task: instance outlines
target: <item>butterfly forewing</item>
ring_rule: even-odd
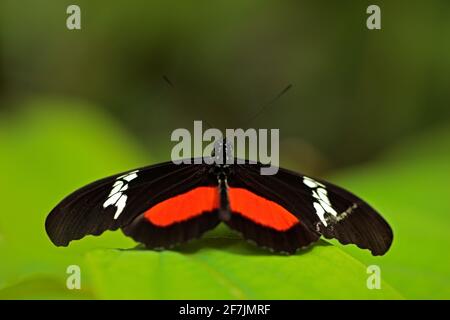
[[[46,231],[53,243],[60,246],[66,246],[70,241],[82,238],[86,235],[98,235],[107,230],[114,230],[128,225],[140,214],[152,206],[167,199],[196,187],[212,184],[205,172],[209,168],[205,165],[187,165],[183,164],[177,165],[170,162],[160,164],[131,171],[103,179],[90,184],[76,191],[67,197],[53,209],[46,219]]]

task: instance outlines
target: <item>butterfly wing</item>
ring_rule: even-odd
[[[307,239],[311,242],[317,240],[320,235],[338,240],[343,244],[355,244],[361,248],[370,250],[373,255],[383,255],[389,248],[392,242],[393,236],[392,230],[383,217],[365,202],[351,193],[339,187],[327,182],[309,177],[281,168],[274,176],[260,175],[260,165],[246,164],[235,165],[231,186],[237,188],[244,188],[259,196],[276,203],[281,206],[297,218],[307,235]],[[236,221],[229,223],[231,227],[243,229],[237,226],[238,220],[242,220],[242,216],[234,215]],[[287,234],[274,244],[279,247],[287,246],[281,243],[287,236]],[[299,247],[304,246],[306,241],[297,240],[294,246]]]
[[[193,237],[197,237],[208,228],[215,226],[218,222],[213,215],[200,216],[200,214],[188,215],[184,214],[183,210],[191,211],[185,197],[185,206],[178,208],[177,215],[171,221],[166,220],[164,225],[152,222],[141,215],[151,208],[167,200],[194,189],[202,187],[214,187],[214,182],[209,179],[207,172],[209,166],[200,164],[181,164],[177,165],[171,162],[167,162],[116,175],[94,182],[72,193],[58,204],[49,214],[45,224],[47,233],[53,243],[59,246],[67,246],[70,241],[82,238],[87,235],[98,235],[107,230],[115,230],[121,227],[125,234],[137,240],[155,247],[165,246],[176,240],[184,241]],[[209,198],[210,203],[205,205],[205,209],[214,209],[215,198]],[[188,223],[186,231],[178,235],[183,223]],[[141,233],[142,228],[147,228],[149,232],[144,237]]]

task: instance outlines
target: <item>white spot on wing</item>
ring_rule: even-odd
[[[114,194],[115,194],[120,191],[123,186],[124,183],[123,182],[119,180],[120,181],[116,181],[116,182],[113,187],[113,188],[110,193],[110,196]]]
[[[107,199],[103,205],[104,209],[105,208],[111,205],[115,205],[117,201],[118,201],[122,194],[121,193],[118,193],[114,194]]]
[[[129,182],[130,181],[131,181],[137,177],[137,174],[134,172],[131,173],[123,178],[125,180]]]
[[[324,209],[318,202],[314,202],[314,204],[313,204],[316,211],[316,215],[318,215],[321,221],[326,225],[326,221],[324,215],[326,211]]]
[[[338,213],[327,203],[323,201],[320,201],[320,206],[328,213],[333,215],[333,216],[337,217]]]
[[[116,205],[117,209],[115,214],[114,217],[115,221],[118,218],[124,209],[126,205],[127,196],[126,195],[122,195],[118,201],[117,201]]]
[[[125,174],[121,176],[117,177],[117,180],[125,180],[130,181],[137,177],[137,174],[135,174],[139,171],[138,170],[132,171]]]
[[[116,206],[116,211],[114,215],[114,220],[118,219],[120,215],[126,207],[126,202],[128,197],[123,192],[128,189],[129,186],[128,183],[137,177],[138,170],[130,172],[116,178],[116,182],[115,182],[111,191],[107,199],[103,204],[104,209],[105,208],[111,205]]]
[[[305,176],[303,179],[304,184],[311,188],[316,188],[318,186],[317,183],[313,180]]]
[[[311,178],[304,176],[303,179],[303,183],[311,189],[312,189],[312,196],[318,200],[314,202],[313,205],[317,215],[325,226],[327,226],[327,222],[325,218],[325,213],[327,213],[337,217],[338,213],[334,210],[328,197],[328,193],[325,186],[321,183],[318,182]]]
[[[318,195],[320,199],[327,202],[329,201],[328,196],[327,190],[323,188],[318,188],[317,191]]]

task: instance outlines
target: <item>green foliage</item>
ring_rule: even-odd
[[[383,147],[419,128],[429,128],[450,118],[450,94],[449,85],[450,63],[450,26],[448,0],[408,1],[374,0],[382,9],[382,30],[372,31],[366,28],[366,10],[371,1],[251,0],[188,1],[136,0],[129,4],[119,1],[76,0],[76,4],[80,6],[82,30],[70,31],[65,27],[66,7],[74,1],[36,0],[2,0],[0,13],[1,29],[0,98],[19,100],[32,92],[62,93],[104,105],[152,151],[158,146],[158,152],[168,152],[166,140],[171,127],[185,127],[194,120],[204,119],[220,128],[235,128],[240,126],[289,83],[293,83],[293,89],[259,115],[251,125],[269,128],[281,128],[283,136],[297,141],[296,152],[283,153],[283,158],[292,157],[293,164],[307,160],[308,143],[312,143],[323,161],[331,160],[330,166],[345,166],[371,158]],[[170,88],[162,79],[163,74],[170,78],[175,88]],[[315,162],[312,170],[321,164]]]
[[[436,140],[433,135],[392,154],[377,165],[365,168],[356,168],[339,176],[337,180],[374,204],[386,217],[394,229],[395,239],[392,250],[384,257],[374,257],[351,246],[334,245],[324,241],[294,256],[275,255],[249,244],[225,227],[219,227],[202,238],[168,251],[157,252],[142,249],[119,232],[107,232],[99,237],[88,237],[65,248],[55,248],[47,238],[44,228],[45,217],[55,204],[74,189],[95,179],[151,162],[118,125],[91,107],[75,103],[58,109],[58,101],[42,101],[24,108],[21,113],[0,120],[1,167],[3,171],[0,193],[2,197],[2,211],[0,221],[0,298],[64,299],[75,298],[205,299],[221,298],[256,299],[260,298],[291,299],[333,299],[348,298],[365,299],[448,298],[449,258],[446,246],[449,242],[449,205],[445,198],[444,186],[449,177],[450,151],[443,146],[450,139],[450,132],[446,131],[438,133],[442,140]],[[66,290],[66,267],[72,264],[80,265],[82,274],[81,290]],[[380,290],[368,290],[366,286],[367,273],[365,267],[370,264],[380,265],[383,281]]]
[[[450,241],[450,207],[448,183],[450,179],[450,129],[444,128],[419,137],[412,142],[397,148],[379,163],[363,168],[352,169],[347,172],[342,172],[336,180],[374,204],[392,225],[394,230],[394,242],[390,251],[382,260],[382,277],[400,291],[406,298],[417,299],[450,299],[450,252],[448,248]],[[368,264],[379,263],[370,254],[352,247],[343,247],[351,255]]]
[[[113,250],[93,252],[88,255],[88,260],[93,271],[94,285],[96,292],[100,297],[113,298],[127,298],[132,297],[152,299],[300,299],[367,298],[365,299],[390,298],[402,297],[386,283],[382,284],[382,290],[368,290],[366,286],[367,273],[364,265],[339,249],[324,242],[295,256],[274,255],[245,242],[241,239],[222,236],[212,238],[207,237],[184,246],[175,251],[152,252],[145,250],[133,250],[123,251]]]
[[[14,293],[44,281],[36,280],[37,275],[48,278],[55,277],[60,283],[60,288],[66,288],[61,280],[66,276],[65,271],[68,264],[79,264],[86,249],[99,248],[129,247],[134,243],[119,233],[107,233],[101,237],[78,242],[66,249],[56,248],[49,242],[44,229],[45,216],[63,197],[77,188],[95,179],[136,166],[141,166],[146,162],[144,157],[119,126],[111,122],[106,115],[94,111],[91,106],[76,103],[72,104],[60,101],[43,101],[26,106],[19,115],[3,115],[0,121],[0,136],[2,155],[0,159],[0,166],[3,172],[0,187],[2,198],[2,212],[0,216],[0,288],[19,284]],[[23,292],[24,298],[39,296],[36,290]],[[49,289],[42,287],[43,292]],[[62,105],[64,109],[58,107]]]

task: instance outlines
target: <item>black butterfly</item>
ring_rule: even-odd
[[[328,182],[306,176],[281,168],[272,176],[259,174],[262,164],[238,163],[228,164],[177,164],[167,162],[115,175],[92,183],[72,193],[54,208],[46,219],[46,230],[54,245],[66,246],[72,241],[88,235],[99,235],[107,230],[121,229],[128,236],[150,248],[167,248],[200,236],[222,222],[258,245],[272,250],[291,254],[318,241],[321,236],[338,239],[342,244],[355,244],[361,248],[370,250],[373,255],[382,255],[388,251],[393,239],[392,230],[385,220],[365,202],[351,193]],[[217,147],[227,158],[231,157],[229,143],[225,140]]]

